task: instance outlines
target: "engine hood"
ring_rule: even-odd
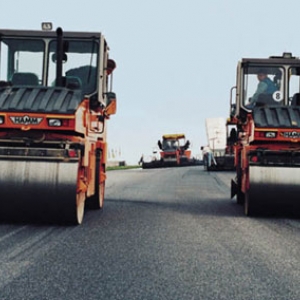
[[[82,99],[82,94],[80,90],[74,90],[58,87],[20,87],[15,86],[9,87],[0,88],[0,111],[7,112],[9,111],[14,112],[32,112],[30,113],[39,112],[61,114],[74,114]]]
[[[256,127],[263,128],[291,128],[295,129],[300,128],[300,107],[296,106],[276,106],[272,107],[255,107],[253,110],[253,116],[254,122]]]

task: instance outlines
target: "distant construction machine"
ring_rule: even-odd
[[[156,159],[149,162],[143,162],[143,168],[160,167],[184,166],[196,164],[196,160],[191,157],[190,141],[185,139],[185,134],[164,134],[161,140],[158,141],[158,146],[160,150],[160,159]]]
[[[191,162],[191,150],[189,149],[190,145],[190,141],[185,139],[185,134],[166,134],[162,136],[162,141],[158,140],[158,144],[160,151],[162,165],[169,166],[175,165],[176,166],[186,165]]]
[[[207,118],[205,121],[208,144],[209,145],[201,147],[204,167],[206,171],[227,170],[234,170],[234,147],[233,149],[234,139],[231,137],[236,135],[236,125],[231,123],[230,120],[225,120],[225,118],[220,117],[218,118]]]
[[[236,195],[238,203],[243,204],[245,214],[249,216],[262,212],[271,211],[274,207],[291,208],[295,211],[299,211],[300,203],[299,199],[300,191],[300,59],[295,57],[290,53],[285,53],[281,56],[272,56],[268,58],[245,58],[238,62],[236,85],[231,91],[236,91],[235,100],[231,96],[231,121],[237,124],[237,139],[235,149],[236,178],[232,182],[232,197]]]
[[[116,113],[116,96],[112,91],[112,72],[115,67],[115,62],[109,58],[109,49],[103,34],[94,32],[64,32],[60,27],[55,31],[51,30],[51,24],[46,23],[43,31],[19,30],[0,30],[0,69],[1,73],[0,90],[0,218],[19,221],[32,220],[77,224],[82,223],[85,206],[101,209],[103,205],[106,174],[106,156],[107,148],[106,139],[107,121],[111,115]]]

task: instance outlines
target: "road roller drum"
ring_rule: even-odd
[[[237,204],[244,204],[245,214],[250,216],[262,211],[272,212],[275,207],[290,208],[299,208],[300,182],[300,59],[287,52],[280,56],[271,56],[267,58],[244,58],[238,62],[237,67],[236,86],[231,89],[230,106],[230,122],[237,125],[237,133],[234,143],[236,178],[232,180],[231,197],[237,195]],[[235,101],[233,96],[235,90]]]
[[[271,211],[275,206],[294,207],[300,207],[300,168],[282,167],[271,167],[251,166],[249,169],[249,188],[246,193],[245,206],[245,213],[248,215],[252,215],[264,211],[264,212]]]
[[[51,222],[56,221],[60,222],[75,223],[80,222],[80,217],[82,206],[77,207],[76,198],[77,200],[77,188],[78,162],[58,162],[7,160],[9,161],[0,160],[0,188],[1,192],[0,209],[1,218],[6,218],[18,220],[41,220]]]

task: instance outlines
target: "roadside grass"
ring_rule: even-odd
[[[106,169],[107,171],[120,170],[134,169],[141,168],[141,166],[139,165],[130,165],[126,166],[115,166],[107,167]]]

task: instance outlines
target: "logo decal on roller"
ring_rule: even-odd
[[[291,138],[295,139],[296,138],[300,138],[300,132],[293,131],[291,132],[282,132],[281,135],[286,138]]]
[[[40,124],[43,119],[43,118],[34,117],[30,117],[26,115],[25,116],[19,117],[15,116],[10,118],[14,124],[29,125],[36,125]]]

